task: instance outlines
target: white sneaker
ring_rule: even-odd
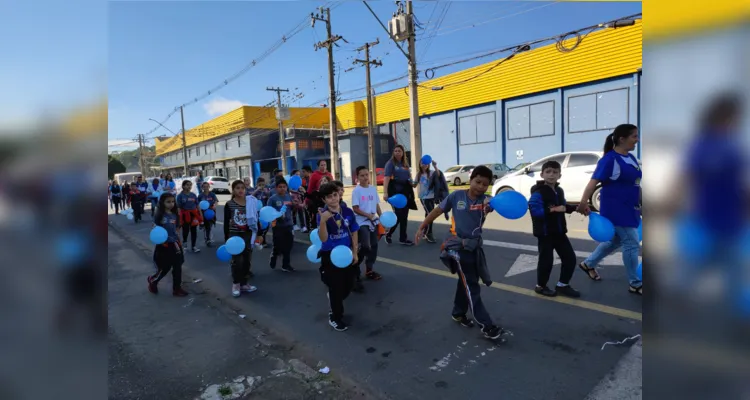
[[[233,284],[232,287],[232,296],[235,297],[239,297],[241,293],[239,284]]]
[[[303,227],[301,230],[301,232],[305,233],[309,232],[308,231],[307,227]]]
[[[295,230],[293,231],[300,231],[300,227],[295,225],[293,229]]]
[[[240,291],[243,292],[249,293],[253,292],[257,290],[257,287],[247,284],[249,285],[244,285],[240,286]]]

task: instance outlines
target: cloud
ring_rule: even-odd
[[[207,114],[212,117],[216,116],[221,115],[234,110],[246,104],[245,104],[238,100],[231,100],[221,97],[216,97],[208,102],[202,105]]]

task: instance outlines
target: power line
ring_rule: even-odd
[[[446,28],[441,32],[437,32],[435,36],[441,36],[460,31],[473,28],[493,22],[509,18],[527,13],[533,11],[554,5],[559,3],[559,0],[554,2],[540,5],[540,6],[530,8],[520,11],[516,13],[502,16],[479,22],[474,23],[461,27],[453,29]]]

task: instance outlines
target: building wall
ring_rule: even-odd
[[[458,159],[457,164],[481,164],[497,162],[499,160],[501,152],[501,137],[502,133],[501,129],[497,129],[497,105],[493,104],[460,110],[456,114],[458,130]]]
[[[563,113],[564,139],[564,151],[597,151],[602,149],[605,138],[617,125],[625,123],[638,124],[638,76],[634,75],[611,81],[600,83],[588,84],[572,89],[565,89],[562,96],[564,109]],[[636,156],[640,156],[636,150]]]
[[[531,162],[548,155],[561,151],[562,135],[561,125],[562,109],[559,90],[502,102],[504,124],[503,128],[505,144],[505,163],[511,168],[520,163]],[[497,162],[502,161],[502,157],[498,157]]]
[[[429,155],[436,161],[441,168],[445,168],[458,163],[458,153],[456,149],[457,138],[456,125],[456,112],[448,112],[430,116],[425,116],[420,119],[422,136],[422,154]]]

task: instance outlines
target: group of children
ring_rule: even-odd
[[[379,240],[386,232],[380,222],[382,212],[376,187],[370,184],[370,172],[366,166],[356,168],[358,183],[352,194],[351,208],[343,201],[344,185],[338,181],[323,180],[318,190],[305,195],[320,206],[314,218],[322,244],[318,256],[321,260],[319,270],[322,282],[328,287],[329,311],[329,324],[336,332],[349,329],[344,319],[344,301],[352,291],[363,291],[361,263],[365,264],[364,279],[378,280],[382,278],[373,268],[377,258]],[[493,178],[492,171],[485,166],[477,166],[471,173],[469,189],[451,192],[430,211],[416,233],[415,244],[424,238],[432,243],[431,224],[441,215],[451,212],[451,233],[441,246],[440,259],[458,279],[451,316],[454,321],[467,328],[479,325],[484,336],[489,339],[498,339],[506,332],[495,324],[487,311],[480,295],[480,281],[489,287],[492,283],[482,245],[482,229],[488,213],[493,212],[486,192]],[[294,215],[305,210],[305,196],[294,197],[288,189],[288,184],[282,176],[274,176],[272,185],[263,186],[264,180],[259,178],[256,190],[239,180],[232,183],[232,197],[224,206],[224,235],[226,239],[238,236],[245,241],[245,250],[231,258],[232,295],[236,297],[258,289],[249,283],[251,276],[251,258],[256,239],[264,234],[259,215],[259,205],[267,205],[285,213],[270,224],[273,235],[273,248],[269,266],[275,269],[277,257],[282,256],[282,271],[294,272],[289,260],[294,240]],[[539,259],[536,292],[544,296],[565,295],[572,298],[581,295],[569,285],[577,261],[568,237],[564,214],[573,212],[575,208],[566,204],[563,190],[559,187],[560,164],[551,160],[542,166],[542,179],[533,188],[529,203],[535,235],[539,242]],[[210,228],[196,210],[200,201],[208,201],[214,210],[217,198],[204,186],[202,194],[197,197],[190,192],[190,181],[185,181],[177,199],[168,192],[160,197],[155,223],[168,231],[168,242],[156,246],[154,258],[159,269],[157,273],[148,277],[149,290],[155,294],[158,282],[171,270],[173,274],[174,294],[183,297],[184,291],[179,287],[183,249],[177,233],[181,227],[192,231],[195,252],[195,228],[202,221],[210,238]],[[339,245],[352,249],[352,264],[346,268],[336,268],[331,259],[331,253]],[[563,265],[560,278],[553,291],[547,287],[553,263],[553,251],[558,251]],[[311,215],[302,215],[301,220],[305,229],[308,225]],[[186,229],[183,234],[183,242],[188,241]],[[472,320],[467,316],[471,310]]]

